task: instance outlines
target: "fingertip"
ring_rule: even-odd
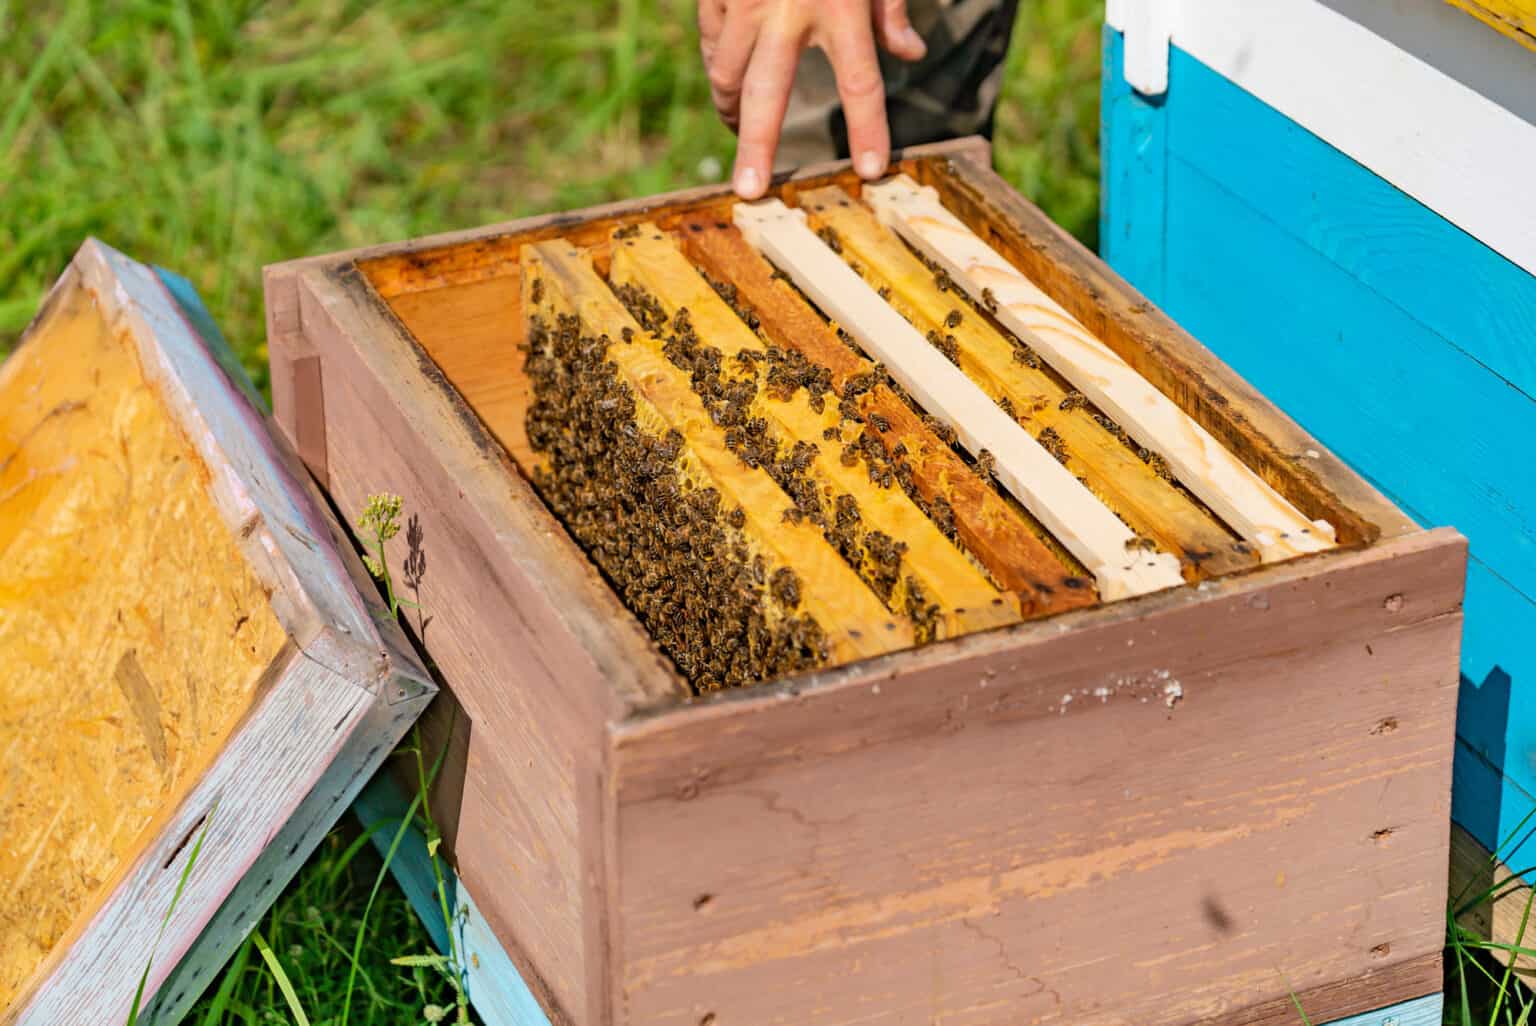
[[[756,168],[747,164],[737,166],[733,176],[733,187],[738,196],[745,200],[755,200],[761,197],[766,189],[766,183],[765,176]]]
[[[855,169],[861,178],[867,180],[873,180],[882,176],[886,171],[888,164],[888,155],[877,150],[867,149],[858,154],[854,162]]]
[[[925,41],[915,29],[908,25],[897,34],[897,39],[893,41],[900,49],[893,49],[897,56],[909,61],[916,61],[921,59],[926,55],[927,49]]]

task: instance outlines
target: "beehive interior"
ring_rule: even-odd
[[[925,385],[877,362],[844,326],[828,319],[828,306],[855,291],[890,308],[994,407],[1066,470],[1080,510],[1093,506],[1124,535],[1128,561],[1161,562],[1187,583],[1250,569],[1278,556],[1238,531],[1197,496],[1209,483],[1182,481],[1155,447],[1141,443],[1079,389],[1080,368],[1053,365],[1037,352],[1038,337],[1009,329],[991,289],[960,283],[880,218],[849,175],[794,185],[782,194],[858,281],[817,304],[736,224],[726,198],[565,225],[374,261],[363,267],[374,287],[516,460],[545,501],[696,689],[759,681],[1094,604],[1112,595],[1082,558],[1083,541],[1045,529],[1037,497],[993,477],[995,454],[961,442],[971,425],[931,415],[902,384]],[[933,178],[931,166],[903,168]]]
[[[286,643],[286,635],[208,494],[207,472],[141,373],[130,338],[105,321],[93,297],[77,286],[60,290],[29,338],[0,369],[0,662],[6,669],[0,744],[9,771],[0,788],[0,937],[0,1010],[17,997],[41,962],[83,918],[208,764],[250,704],[266,671]]]

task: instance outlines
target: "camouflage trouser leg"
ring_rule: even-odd
[[[881,52],[880,61],[885,82],[893,148],[973,134],[991,135],[993,117],[1018,0],[908,0],[912,23],[928,44],[925,59],[912,65]],[[776,159],[777,169],[849,155],[846,123],[838,99],[833,71],[824,53],[807,49],[799,66]]]

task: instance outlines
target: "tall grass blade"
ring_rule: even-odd
[[[295,1020],[296,1026],[311,1026],[310,1021],[286,972],[272,949],[258,928],[252,932],[251,938],[266,965]]]
[[[217,808],[217,801],[204,818],[203,824],[179,878],[168,908],[162,919],[144,968],[137,985],[127,1020],[127,1026],[136,1026],[141,1012],[144,991],[156,951],[168,924],[179,902],[197,862]]]

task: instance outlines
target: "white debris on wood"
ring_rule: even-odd
[[[1162,701],[1170,710],[1183,699],[1183,684],[1174,678],[1171,669],[1159,668],[1148,672],[1116,677],[1104,684],[1081,687],[1064,693],[1058,701],[1048,707],[1048,711],[1064,715],[1069,705],[1079,699],[1098,699],[1101,704],[1106,704],[1113,698],[1133,698],[1144,705],[1155,699]]]

